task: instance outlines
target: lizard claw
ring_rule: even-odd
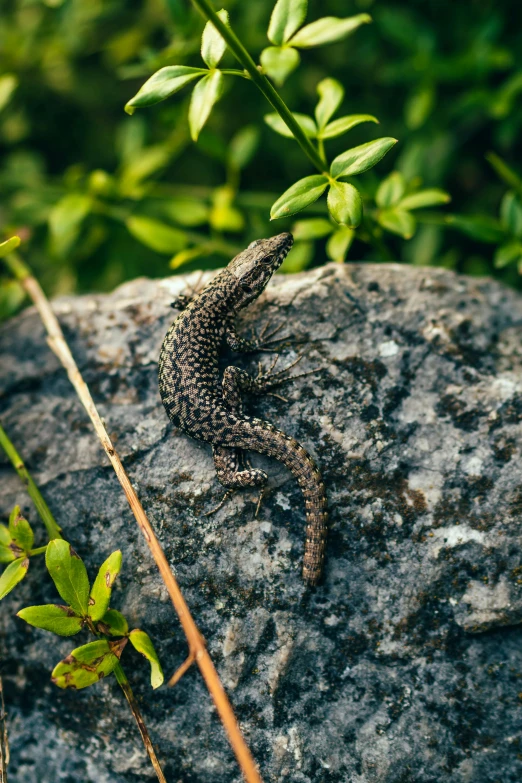
[[[258,374],[255,380],[260,393],[267,393],[279,398],[286,402],[289,401],[279,395],[273,393],[271,390],[279,385],[293,381],[298,378],[313,374],[326,368],[321,367],[300,373],[291,375],[287,375],[288,371],[297,365],[303,358],[305,354],[301,352],[293,362],[277,372],[272,372],[279,358],[279,353],[267,371],[263,371],[260,364]]]
[[[285,336],[275,337],[285,325],[284,322],[280,324],[267,334],[270,321],[268,321],[260,332],[259,337],[256,337],[252,329],[253,342],[256,346],[255,350],[262,352],[271,352],[278,353],[288,347],[307,342],[307,338],[302,337],[294,338],[290,336]]]
[[[203,517],[207,517],[212,515],[222,508],[226,501],[233,495],[236,490],[232,489],[226,491],[219,504],[207,512],[202,515]]]

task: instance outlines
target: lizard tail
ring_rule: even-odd
[[[303,579],[311,585],[317,585],[322,574],[328,528],[327,504],[325,487],[319,470],[313,459],[301,444],[269,423],[259,419],[250,419],[246,428],[242,421],[241,433],[234,433],[234,446],[270,456],[283,463],[297,480],[304,496],[306,512],[306,536],[302,571]]]

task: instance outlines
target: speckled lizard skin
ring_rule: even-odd
[[[245,415],[242,409],[241,393],[265,393],[282,382],[282,371],[253,377],[235,366],[228,366],[220,379],[218,360],[225,343],[235,352],[262,350],[262,342],[245,339],[237,335],[234,322],[236,314],[258,297],[291,248],[293,241],[292,234],[284,233],[275,237],[256,241],[236,257],[195,297],[182,297],[174,304],[182,311],[171,326],[164,339],[159,360],[159,390],[167,413],[174,425],[192,437],[211,444],[218,479],[229,490],[246,487],[263,487],[267,481],[267,473],[250,467],[244,460],[244,451],[256,452],[273,457],[283,463],[297,479],[305,498],[307,525],[302,575],[307,584],[315,585],[321,577],[327,532],[327,517],[325,488],[318,469],[311,457],[297,441],[263,420]]]

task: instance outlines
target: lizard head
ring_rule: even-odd
[[[257,240],[251,243],[248,248],[234,258],[229,264],[227,269],[237,281],[237,291],[236,308],[241,309],[257,298],[264,289],[273,274],[279,267],[287,255],[293,244],[293,236],[289,233],[282,233],[271,238]]]

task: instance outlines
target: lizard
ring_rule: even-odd
[[[302,574],[306,585],[317,585],[322,573],[327,534],[327,508],[325,487],[316,463],[300,443],[268,422],[243,413],[242,393],[263,394],[289,379],[282,377],[288,368],[275,373],[260,373],[255,377],[235,366],[227,366],[221,379],[218,360],[225,345],[235,352],[261,351],[267,345],[259,339],[248,340],[237,334],[235,322],[238,313],[259,297],[293,245],[291,233],[283,233],[271,238],[256,240],[240,253],[199,292],[191,296],[182,296],[172,305],[181,311],[168,330],[161,347],[158,370],[160,396],[169,418],[176,427],[196,440],[211,444],[217,478],[228,491],[225,497],[236,489],[250,487],[265,487],[268,477],[263,470],[252,468],[245,460],[245,452],[255,452],[272,457],[284,464],[297,480],[304,496],[306,512],[306,530]]]

